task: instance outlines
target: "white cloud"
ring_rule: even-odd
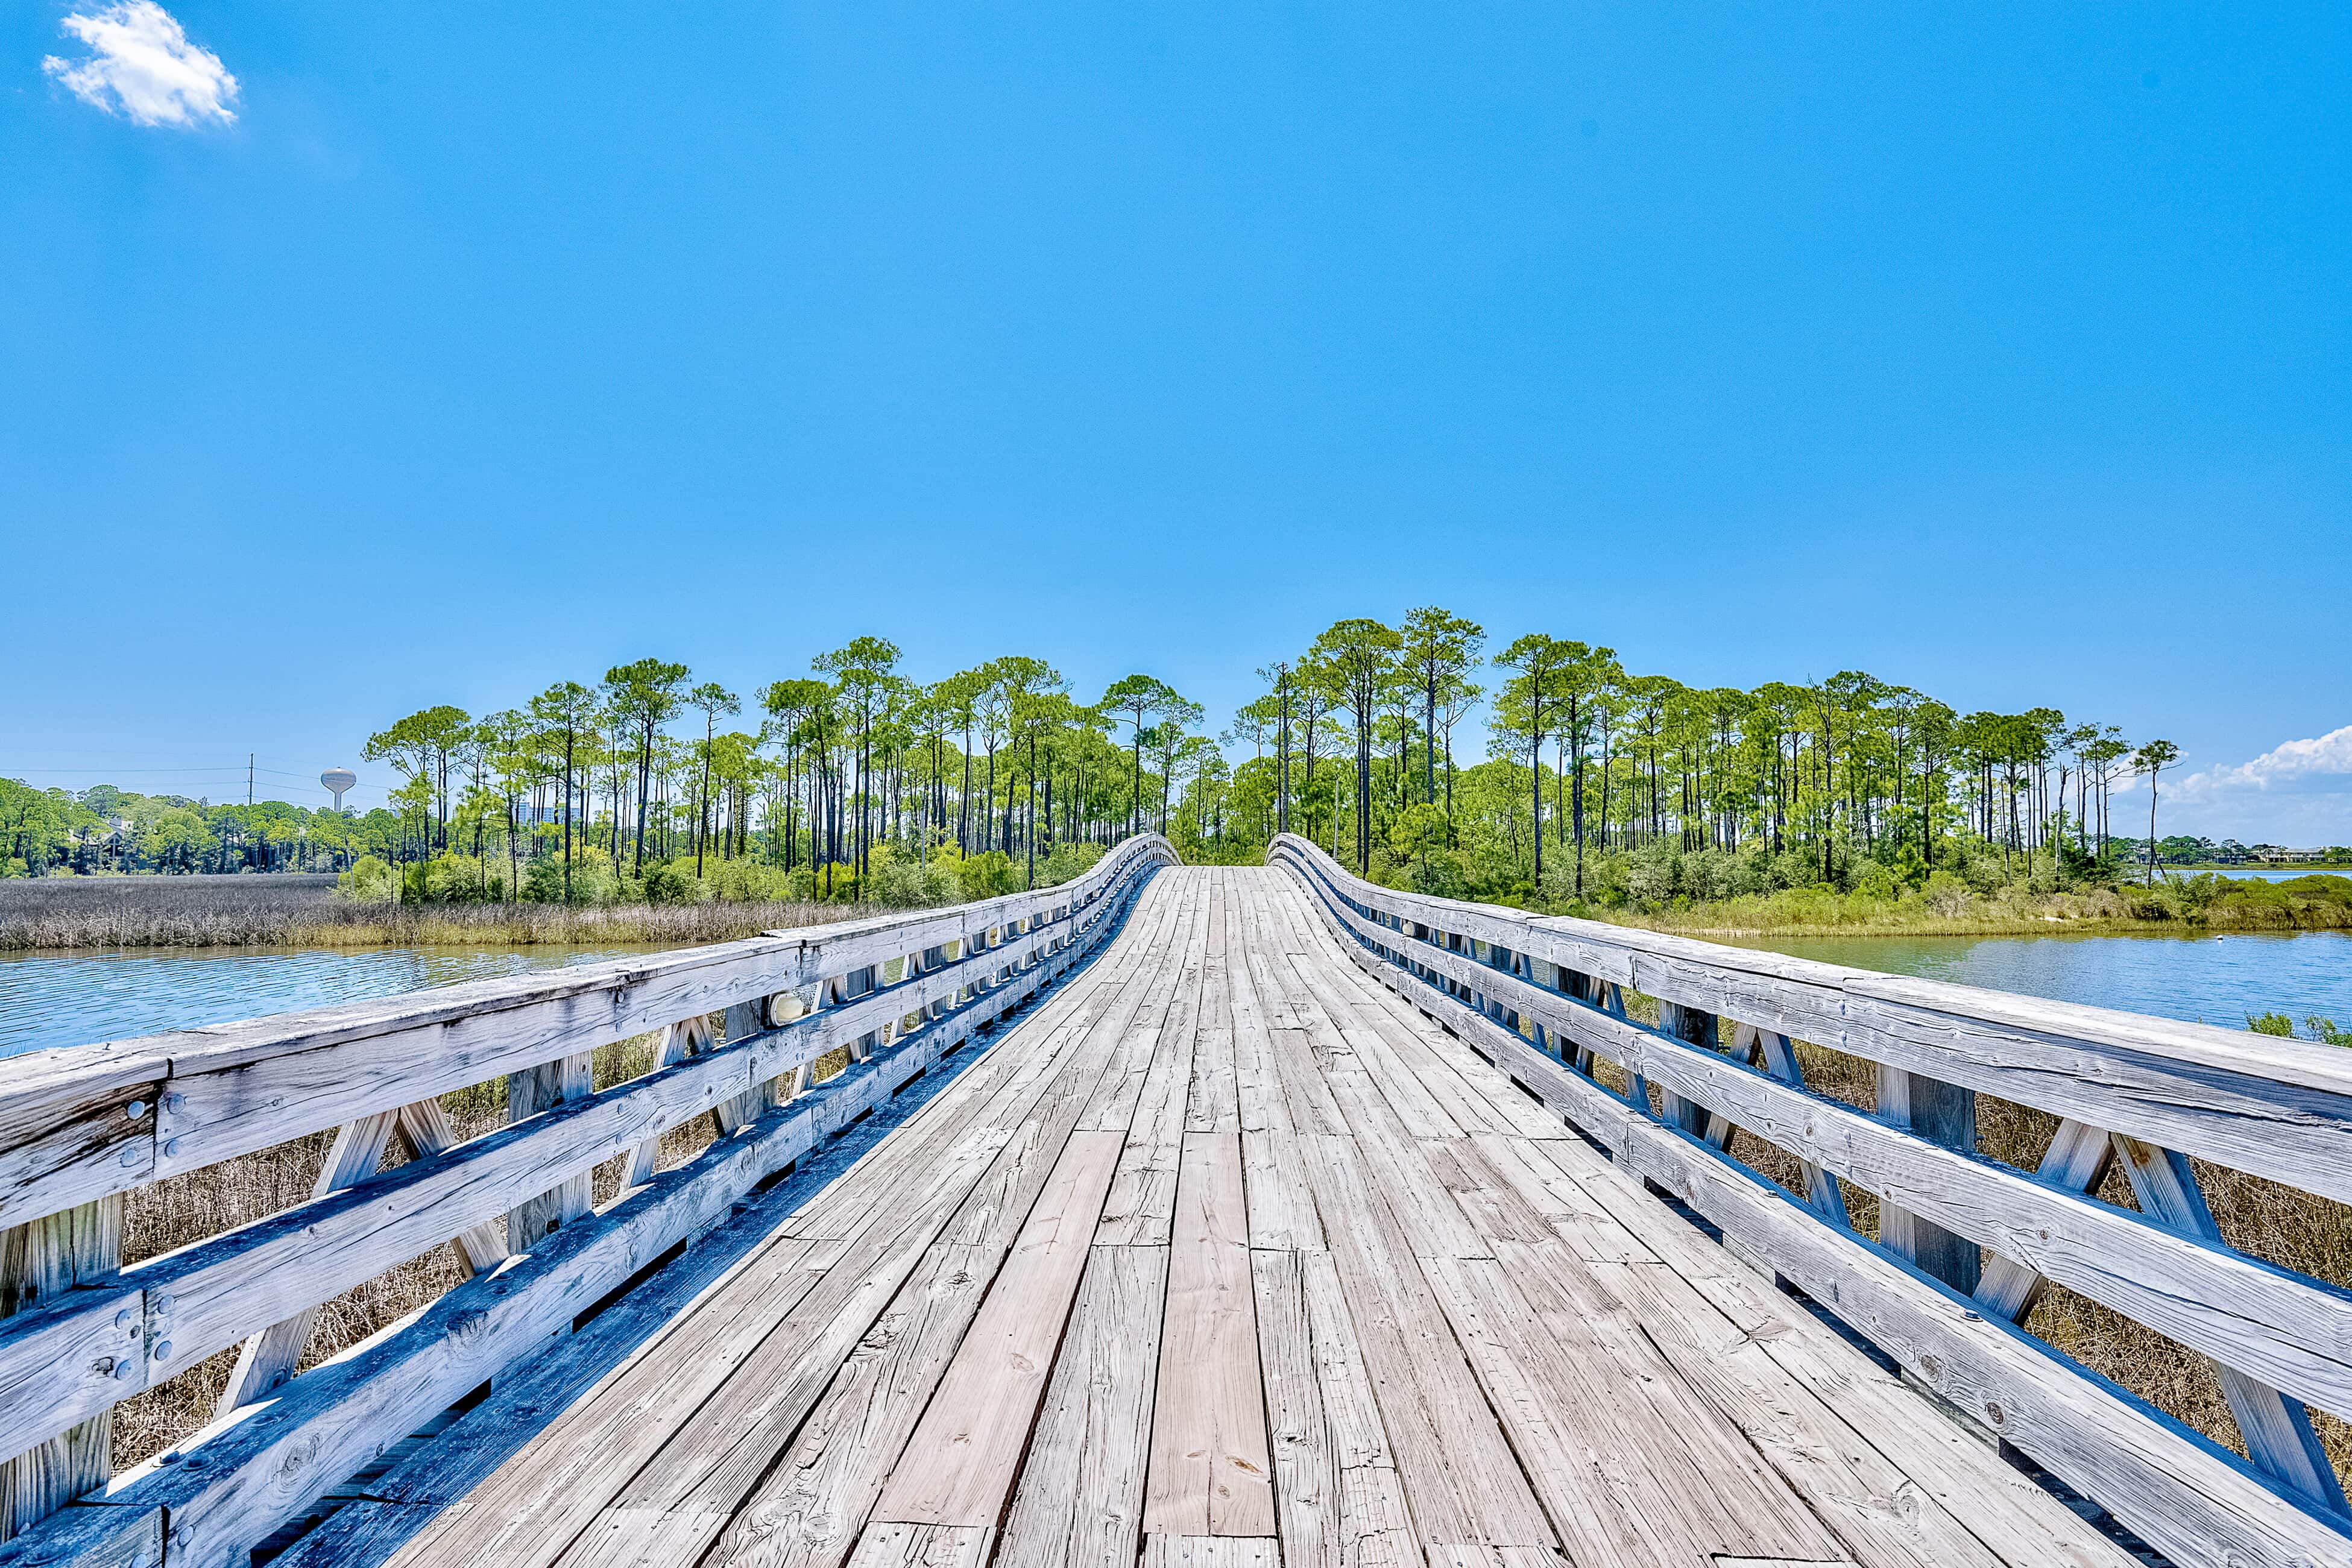
[[[2352,784],[2352,726],[2347,726],[2322,737],[2289,741],[2246,763],[2211,768],[2184,778],[2178,788],[2186,792],[2192,788],[2217,793],[2250,789],[2268,791],[2275,788],[2290,789],[2331,778]]]
[[[2166,783],[2161,796],[2159,831],[2291,844],[2299,847],[2352,842],[2352,724],[2320,737],[2290,740],[2244,763],[2213,765]],[[2139,794],[2146,786],[2137,780],[2118,780],[2117,797]],[[2116,831],[2132,831],[2119,806]]]
[[[120,113],[139,125],[191,128],[206,123],[228,124],[236,118],[229,106],[237,99],[238,84],[216,55],[189,41],[180,23],[152,0],[120,0],[91,14],[73,13],[64,18],[61,29],[81,40],[93,53],[76,62],[51,56],[44,58],[43,68],[85,101],[110,113]]]

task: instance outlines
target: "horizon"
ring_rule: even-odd
[[[28,572],[0,703],[0,777],[225,798],[248,751],[289,786],[349,765],[372,805],[391,776],[359,758],[366,735],[442,701],[478,714],[651,653],[746,692],[858,633],[890,636],[924,679],[1013,650],[1048,658],[1087,696],[1141,668],[1230,721],[1255,670],[1338,619],[1438,602],[1508,638],[1533,630],[1615,647],[1629,669],[1743,688],[1862,668],[1969,711],[2042,706],[2181,746],[2158,831],[2305,846],[2352,841],[2352,725],[2341,653],[2352,630],[2352,204],[2347,204],[2352,16],[2317,5],[2223,17],[2179,6],[2100,16],[2042,13],[1366,16],[1348,10],[873,19],[721,5],[692,31],[635,15],[570,33],[498,15],[361,20],[284,5],[70,3],[0,20],[0,221],[28,240],[0,254],[0,503]],[[163,16],[131,45],[80,24]]]

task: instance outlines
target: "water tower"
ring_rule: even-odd
[[[331,791],[333,797],[333,809],[340,813],[343,795],[356,785],[357,779],[353,772],[344,768],[331,768],[320,776],[320,783]]]

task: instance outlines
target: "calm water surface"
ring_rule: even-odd
[[[0,954],[0,1057],[49,1047],[127,1038],[462,982],[575,965],[639,949],[541,946],[512,949],[444,947],[353,950],[147,949],[48,954]]]
[[[2287,881],[2308,875],[2352,876],[2352,867],[2306,865],[2271,867],[2242,866],[2201,868],[2198,871],[2168,867],[2159,868],[2160,873],[2177,879],[2184,879],[2210,869],[2212,874],[2224,878],[2273,882]]]
[[[2249,1013],[2284,1012],[2298,1020],[2315,1013],[2352,1024],[2352,933],[2318,932],[2195,938],[2149,936],[1903,936],[1769,938],[1744,941],[1740,945],[1842,965],[2242,1029]]]

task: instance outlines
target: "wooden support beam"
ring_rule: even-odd
[[[2308,1504],[2343,1516],[2348,1512],[2342,1487],[2302,1403],[2218,1360],[2214,1365],[2253,1465]],[[2178,1152],[2119,1135],[2113,1141],[2143,1212],[2160,1224],[2212,1243],[2227,1245],[2207,1205],[2189,1158]]]
[[[1758,1030],[1751,1029],[1756,1053],[1765,1072],[1778,1081],[1801,1088],[1804,1087],[1803,1072],[1789,1038],[1776,1031]],[[1827,1221],[1841,1228],[1850,1228],[1851,1221],[1837,1176],[1810,1160],[1803,1162],[1809,1205]]]
[[[1975,1092],[1895,1067],[1879,1065],[1879,1113],[1883,1120],[1927,1140],[1967,1154],[1976,1151],[1976,1103]],[[1880,1240],[1886,1248],[1966,1295],[1976,1291],[1981,1278],[1981,1257],[1976,1243],[1883,1199],[1880,1205]]]
[[[2037,1169],[2036,1178],[2063,1192],[2094,1193],[2105,1179],[2114,1156],[2113,1140],[2105,1130],[2067,1119],[2061,1123]],[[2021,1323],[2049,1286],[2046,1276],[2030,1266],[1997,1253],[1988,1260],[1973,1297],[1988,1313]]]
[[[579,1053],[508,1076],[509,1122],[513,1123],[593,1094],[593,1053]],[[509,1217],[508,1245],[511,1252],[529,1252],[565,1225],[590,1212],[593,1207],[593,1170],[580,1173],[512,1210]]]
[[[76,1286],[113,1273],[121,1264],[121,1197],[105,1197],[12,1228],[0,1238],[0,1316],[44,1307]],[[110,1478],[111,1411],[110,1407],[0,1464],[0,1540],[7,1540]],[[121,1353],[132,1358],[141,1354],[135,1320]]]
[[[697,1049],[700,1034],[707,1030],[707,1019],[700,1015],[667,1025],[656,1047],[653,1064],[655,1071],[672,1066],[688,1059]],[[656,1173],[660,1143],[658,1134],[639,1144],[632,1152],[622,1179],[625,1190],[643,1186]]]
[[[445,1108],[436,1098],[410,1103],[400,1111],[398,1134],[411,1161],[420,1160],[445,1153],[459,1142]],[[494,1269],[509,1255],[503,1226],[492,1220],[474,1227],[452,1239],[462,1277],[468,1280]]]
[[[318,1312],[313,1306],[259,1332],[247,1340],[215,1408],[221,1416],[274,1393],[295,1373]],[[399,1111],[376,1113],[344,1125],[337,1134],[314,1186],[313,1197],[320,1198],[352,1186],[375,1173],[399,1124]]]

